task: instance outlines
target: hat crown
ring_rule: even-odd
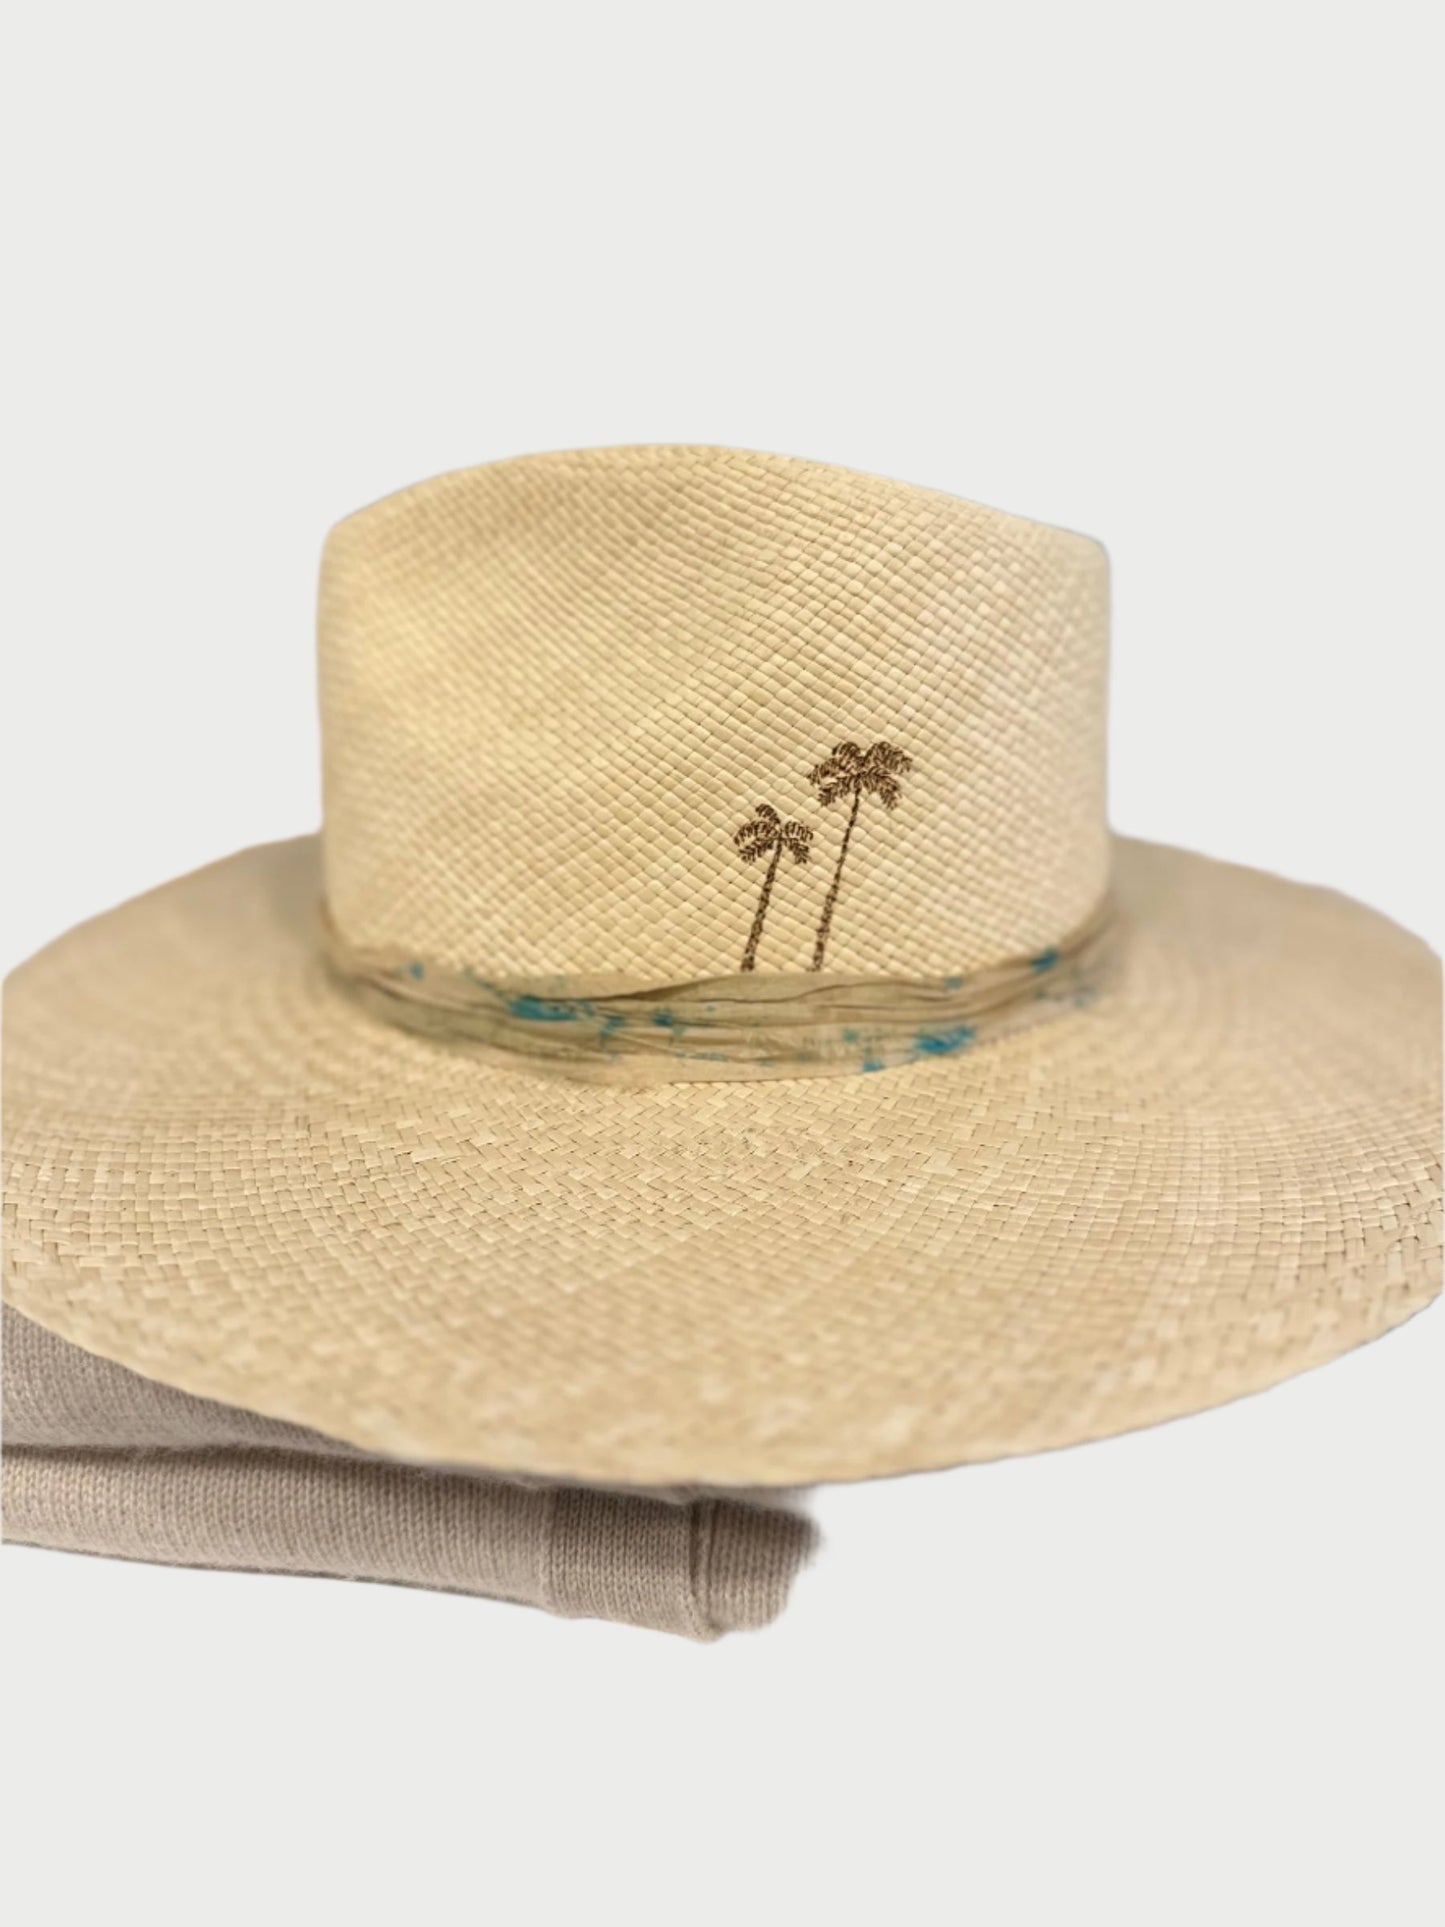
[[[1106,889],[1109,853],[1105,811],[1106,556],[1095,542],[938,493],[803,461],[714,448],[627,448],[532,457],[455,473],[401,492],[339,524],[326,544],[320,599],[326,885],[330,915],[346,944],[519,979],[672,983],[752,970],[939,976],[1031,954],[1085,921]]]

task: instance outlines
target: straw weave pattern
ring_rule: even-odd
[[[1097,1437],[1254,1391],[1399,1324],[1440,1289],[1438,968],[1424,945],[1344,898],[1147,845],[1119,844],[1115,869],[1119,945],[1115,986],[1090,1006],[959,1060],[866,1077],[614,1090],[492,1068],[368,1017],[336,992],[317,952],[318,849],[311,840],[246,853],[83,926],[17,973],[7,1000],[8,1298],[49,1329],[166,1382],[398,1456],[635,1483],[799,1484],[996,1456]]]
[[[323,564],[320,625],[326,814],[324,836],[237,855],[72,932],[15,974],[6,1003],[7,1298],[46,1330],[170,1385],[392,1457],[617,1485],[783,1487],[994,1457],[1092,1439],[1252,1392],[1397,1326],[1439,1291],[1439,970],[1428,949],[1382,918],[1327,892],[1107,835],[1104,817],[1105,558],[1094,543],[938,495],[791,460],[713,450],[657,449],[540,457],[441,478],[360,513],[334,531]],[[1101,902],[1112,898],[1107,981],[1045,1022],[875,1075],[613,1086],[536,1075],[518,1052],[483,1057],[379,1020],[338,987],[321,954],[322,898],[347,946],[493,978],[641,987],[814,971],[867,979],[946,979],[1059,947]]]
[[[846,809],[821,806],[808,774],[841,741],[896,743],[913,761],[896,812],[868,803],[852,846],[827,961],[834,970],[939,977],[1034,953],[1084,921],[1108,886],[1103,764],[1108,565],[1097,543],[943,495],[797,460],[709,448],[637,448],[534,457],[442,477],[364,510],[332,531],[323,566],[320,609],[328,902],[342,936],[357,950],[409,949],[439,965],[510,977],[628,975],[645,985],[723,976],[736,969],[758,886],[733,849],[734,832],[760,799],[814,829],[813,859],[780,879],[757,962],[760,970],[806,970]]]

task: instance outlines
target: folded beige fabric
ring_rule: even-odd
[[[794,1509],[740,1496],[609,1492],[405,1465],[377,1458],[311,1431],[188,1395],[69,1344],[6,1307],[4,1314],[4,1536],[14,1542],[160,1563],[380,1580],[522,1602],[567,1616],[602,1618],[707,1639],[774,1620],[815,1540],[812,1524]]]

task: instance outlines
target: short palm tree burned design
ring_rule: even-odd
[[[740,966],[742,972],[753,971],[780,861],[785,850],[799,866],[808,861],[813,832],[809,827],[795,820],[784,820],[771,805],[759,802],[752,817],[735,832],[733,840],[745,863],[752,864],[766,857],[770,858]]]

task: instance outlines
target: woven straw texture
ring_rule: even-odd
[[[1148,845],[1121,843],[1115,861],[1119,951],[1108,988],[1085,1007],[956,1058],[857,1077],[616,1090],[494,1068],[371,1018],[338,993],[316,953],[319,848],[306,840],[244,853],[76,929],[14,975],[7,1000],[8,1297],[41,1325],[155,1378],[394,1455],[625,1482],[767,1485],[851,1478],[1063,1445],[1201,1408],[1265,1386],[1395,1326],[1439,1290],[1438,968],[1418,940],[1340,896]]]
[[[17,972],[7,1002],[9,1298],[54,1333],[165,1382],[396,1457],[609,1482],[781,1487],[1061,1446],[1214,1404],[1326,1359],[1406,1318],[1439,1288],[1438,968],[1421,943],[1341,898],[1176,852],[1109,841],[1103,808],[1107,565],[1095,543],[926,491],[785,459],[701,448],[534,457],[423,483],[344,522],[327,543],[320,601],[325,837],[246,852],[76,930]],[[321,902],[350,947],[495,979],[658,986],[744,971],[942,978],[1046,955],[1097,911],[1112,889],[1111,959],[1091,992],[1032,1027],[875,1074],[619,1087],[548,1077],[388,1025],[341,991],[320,960]]]
[[[912,760],[895,811],[869,803],[853,840],[826,961],[833,971],[939,976],[1031,954],[1085,921],[1106,887],[1104,711],[1108,564],[1095,542],[945,496],[806,462],[723,450],[641,448],[530,458],[447,476],[404,492],[341,523],[327,542],[319,601],[328,896],[340,935],[356,950],[410,949],[429,962],[505,977],[633,977],[645,984],[697,980],[736,970],[753,915],[759,876],[740,861],[733,836],[761,801],[816,831],[810,861],[788,864],[770,903],[757,968],[806,970],[847,802],[821,803],[808,774],[840,742],[893,743]]]
[[[396,1465],[315,1433],[185,1394],[69,1344],[6,1307],[4,1316],[3,1527],[8,1541],[154,1562],[368,1579],[487,1595],[569,1616],[610,1619],[705,1640],[775,1619],[815,1541],[814,1529],[797,1511],[719,1499],[619,1494]]]

